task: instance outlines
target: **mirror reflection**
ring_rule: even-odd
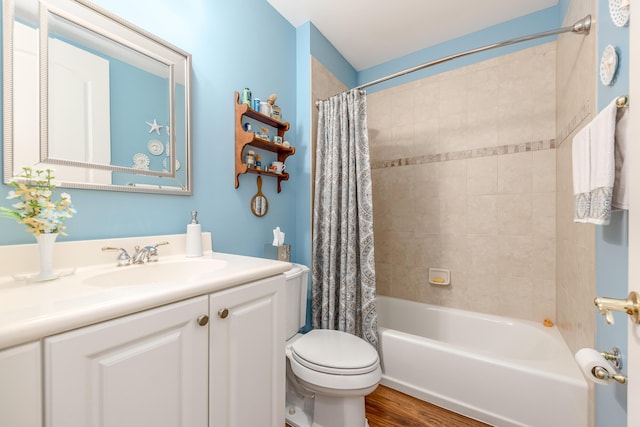
[[[257,176],[257,182],[258,192],[253,197],[251,201],[251,209],[253,214],[259,217],[266,215],[269,206],[268,201],[265,195],[261,192],[262,184],[262,180],[261,176]]]
[[[252,210],[254,214],[255,215],[260,217],[266,215],[268,207],[268,202],[265,196],[254,196],[252,200]]]
[[[4,46],[5,65],[11,65],[10,72],[5,73],[5,87],[13,87],[12,96],[5,96],[5,123],[10,125],[11,131],[5,133],[5,182],[9,182],[26,166],[54,169],[61,186],[115,190],[191,194],[189,97],[190,55],[148,34],[84,0],[54,0],[40,6],[37,0],[21,0],[15,3],[9,1],[3,15],[5,29]]]

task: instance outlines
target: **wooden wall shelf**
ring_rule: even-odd
[[[289,179],[289,173],[285,172],[278,174],[254,168],[249,168],[242,158],[244,148],[248,145],[263,150],[273,152],[277,154],[277,160],[285,163],[286,158],[296,153],[294,147],[286,147],[261,138],[257,138],[254,133],[245,131],[243,125],[242,120],[244,116],[251,118],[275,129],[284,142],[285,131],[288,131],[290,126],[288,122],[282,122],[275,120],[270,117],[252,109],[246,104],[239,103],[239,93],[235,91],[235,182],[235,188],[239,188],[239,175],[246,173],[254,173],[266,176],[272,176],[277,178],[277,190],[281,193],[281,182]]]

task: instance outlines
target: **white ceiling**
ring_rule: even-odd
[[[438,1],[418,0],[393,0],[389,1],[369,0],[266,0],[296,28],[308,21],[312,22],[355,69],[359,71],[434,45],[531,13],[556,5],[559,0],[442,0]]]

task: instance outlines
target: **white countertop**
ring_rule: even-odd
[[[14,275],[0,275],[0,349],[40,339],[54,334],[200,295],[204,295],[263,278],[283,273],[290,268],[292,264],[273,260],[212,252],[209,235],[209,244],[204,239],[205,255],[201,258],[189,258],[189,262],[205,261],[213,259],[228,262],[225,266],[207,275],[194,275],[178,281],[170,280],[153,283],[128,285],[120,283],[109,286],[91,284],[89,278],[104,273],[126,271],[122,269],[150,268],[164,264],[184,260],[185,256],[181,254],[164,255],[159,247],[159,262],[146,265],[115,266],[115,253],[110,253],[111,262],[77,268],[73,274],[51,281],[32,283],[15,279]],[[13,248],[23,249],[31,245],[14,245],[0,248],[0,256],[4,256]],[[81,242],[73,242],[70,252],[82,249]],[[113,241],[91,241],[92,246],[106,243],[113,245]],[[154,238],[167,240],[167,235]]]

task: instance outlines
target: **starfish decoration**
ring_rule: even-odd
[[[157,124],[156,118],[155,120],[154,118],[153,123],[147,122],[145,122],[146,124],[150,126],[149,134],[155,131],[159,136],[160,134],[160,129],[164,126]]]

